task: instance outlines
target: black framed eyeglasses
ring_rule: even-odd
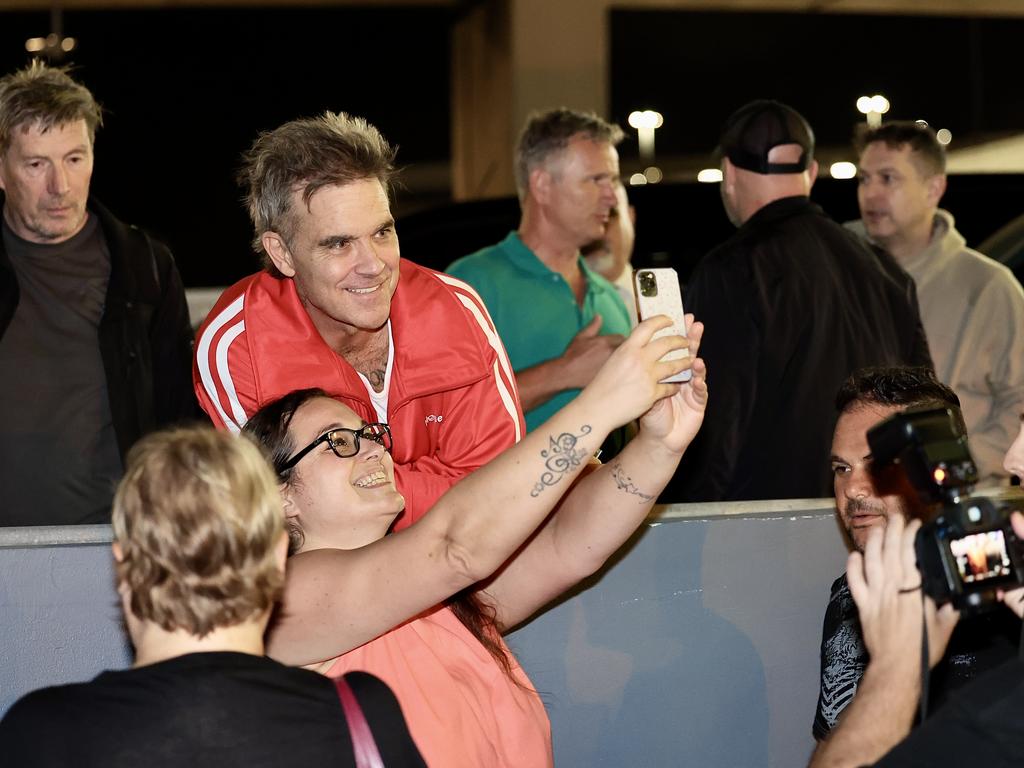
[[[360,450],[360,439],[368,439],[381,445],[386,451],[390,452],[392,448],[392,437],[389,425],[385,423],[370,423],[358,429],[338,428],[326,432],[286,461],[281,470],[286,471],[296,466],[299,461],[321,444],[326,442],[334,454],[340,458],[347,458],[357,455]]]

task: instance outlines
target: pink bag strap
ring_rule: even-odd
[[[344,677],[339,677],[334,680],[335,685],[348,725],[354,749],[356,768],[385,768],[382,760],[371,730],[360,705],[353,692]]]

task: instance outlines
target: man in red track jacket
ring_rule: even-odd
[[[223,294],[198,332],[193,379],[200,403],[216,425],[236,432],[259,406],[297,388],[320,387],[342,399],[368,422],[387,422],[392,427],[397,483],[407,503],[399,528],[419,518],[449,486],[521,438],[524,422],[509,361],[481,299],[463,282],[402,260],[387,197],[395,154],[377,130],[361,119],[327,113],[320,118],[295,120],[261,136],[246,156],[242,178],[265,270],[240,281]]]

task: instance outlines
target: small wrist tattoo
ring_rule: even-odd
[[[615,462],[611,467],[612,476],[618,489],[628,493],[639,497],[639,503],[645,503],[655,499],[653,495],[644,493],[633,483],[631,478],[625,474],[619,462]]]
[[[580,434],[563,433],[556,437],[550,437],[548,449],[541,451],[541,458],[545,460],[545,470],[531,492],[531,497],[537,497],[547,488],[557,484],[570,472],[578,468],[589,459],[591,452],[579,446],[579,439],[590,433],[593,428],[589,425],[582,425]]]

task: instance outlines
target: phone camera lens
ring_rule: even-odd
[[[645,271],[640,273],[638,282],[640,287],[641,294],[646,297],[652,297],[657,295],[657,282],[654,273],[649,271]]]

